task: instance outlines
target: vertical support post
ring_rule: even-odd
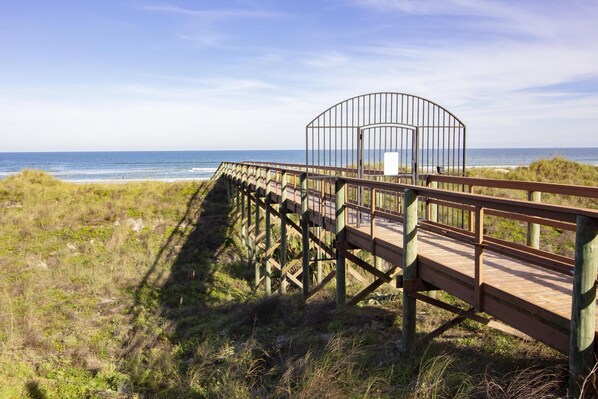
[[[265,254],[265,290],[267,295],[271,295],[271,267],[270,258],[268,254],[271,246],[271,198],[270,200],[271,189],[270,170],[266,169],[265,204]]]
[[[319,245],[317,245],[316,248],[316,255],[317,259],[316,266],[316,280],[317,284],[320,284],[322,280],[322,251]],[[316,234],[319,240],[322,242],[324,241],[322,235],[322,228],[318,226],[316,229]]]
[[[230,205],[232,199],[231,188],[230,179],[227,172],[228,168],[227,166],[224,166],[225,171],[224,175],[224,179],[226,191],[226,194],[227,204]]]
[[[246,240],[246,217],[245,212],[246,214],[246,203],[245,205],[246,197],[245,191],[244,189],[245,185],[245,181],[241,180],[240,192],[241,204],[241,223],[242,227],[241,236],[243,240]]]
[[[598,256],[598,219],[589,218],[584,216],[577,215],[575,247],[575,261],[570,336],[569,367],[569,396],[578,397],[580,392],[579,384],[592,368],[595,362],[594,353],[594,347],[596,308],[596,286],[595,281],[597,276]]]
[[[435,203],[429,203],[427,204],[428,210],[428,220],[432,222],[437,223],[438,221],[438,205]],[[437,189],[438,187],[438,182],[436,181],[430,181],[428,185],[429,185],[429,187],[433,189]]]
[[[483,244],[484,211],[484,207],[476,206],[475,211],[475,260],[474,283],[474,288],[475,308],[476,312],[481,312],[483,309],[483,257],[484,253]]]
[[[382,270],[382,258],[381,258],[378,256],[374,256],[374,265],[377,270]]]
[[[540,249],[540,225],[536,223],[528,223],[527,230],[527,245],[535,249]],[[528,191],[528,200],[534,202],[541,202],[541,192],[537,191]]]
[[[288,177],[286,172],[282,172],[281,185],[281,202],[279,210],[280,216],[280,238],[281,242],[280,249],[280,262],[281,272],[279,289],[279,293],[283,294],[287,292],[287,277],[286,272],[283,272],[286,266],[287,256],[287,202],[287,189]]]
[[[403,281],[414,280],[418,278],[417,241],[418,203],[417,193],[413,190],[409,189],[405,189],[403,203],[403,213],[404,217],[403,224]],[[409,353],[413,348],[415,342],[416,324],[416,299],[410,296],[407,290],[403,290],[402,338],[401,341],[401,349],[403,353]]]
[[[238,166],[235,166],[235,172],[234,177],[235,189],[236,199],[235,197],[236,203],[236,209],[237,213],[239,213],[241,204],[239,203],[241,202],[240,197],[240,183],[238,177]]]
[[[246,224],[247,232],[246,239],[248,266],[249,269],[251,269],[253,260],[253,253],[251,233],[252,212],[251,207],[251,197],[249,183],[247,185],[247,193],[246,191],[247,199],[247,207],[246,211],[247,215]]]
[[[419,148],[420,150],[419,141],[419,129],[417,126],[413,132],[412,147],[412,185],[419,185]]]
[[[471,211],[469,213],[469,225],[468,225],[470,233],[471,232],[475,232],[475,222],[474,220],[475,212]],[[473,194],[474,190],[474,186],[472,185],[471,184],[468,188],[468,192],[471,194]]]
[[[302,274],[303,294],[306,299],[309,295],[311,278],[309,260],[309,235],[308,200],[308,190],[307,173],[301,173],[300,178],[301,200],[301,221],[302,243]]]
[[[335,180],[335,213],[336,251],[336,298],[337,308],[342,309],[345,307],[346,301],[346,275],[345,258],[339,248],[345,245],[346,236],[345,221],[346,217],[345,194],[346,182],[338,177]]]
[[[438,223],[438,206],[436,203],[430,202],[430,198],[428,198],[428,202],[426,203],[427,211],[427,220],[434,223]],[[428,181],[428,187],[434,189],[438,189],[438,181]],[[428,296],[434,299],[437,297],[436,291],[428,291]]]
[[[370,191],[370,200],[371,204],[370,211],[370,232],[372,243],[374,243],[375,237],[375,220],[376,198],[376,188],[371,188]]]
[[[256,258],[254,262],[254,276],[255,280],[254,283],[256,290],[259,286],[261,277],[260,263],[257,260],[257,252],[258,244],[257,239],[259,235],[260,229],[260,207],[258,201],[258,191],[259,189],[257,185],[257,172],[256,175],[256,180],[255,203],[255,233],[253,243],[253,257]]]

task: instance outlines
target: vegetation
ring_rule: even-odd
[[[336,313],[331,290],[306,305],[298,293],[268,297],[249,288],[252,277],[238,239],[238,222],[224,200],[226,193],[218,183],[187,183],[67,184],[38,171],[25,171],[0,182],[0,398],[142,398],[265,397],[280,398],[397,397],[420,398],[487,397],[496,398],[558,397],[563,394],[566,358],[543,345],[509,336],[468,321],[436,340],[427,349],[408,358],[400,355],[400,295],[388,286],[361,305]],[[430,331],[452,316],[439,309],[423,305],[419,306],[418,332]],[[458,300],[446,296],[441,299],[458,304]]]
[[[474,168],[467,171],[468,176],[485,178],[553,183],[578,185],[595,187],[598,183],[598,167],[574,162],[561,157],[556,157],[549,160],[541,160],[534,162],[528,167],[520,167],[509,169]],[[509,219],[494,217],[486,217],[485,234],[521,244],[525,244],[527,224]],[[541,249],[551,252],[572,257],[574,250],[574,232],[549,227],[541,226]],[[598,209],[598,199],[586,197],[567,196],[558,194],[542,193],[542,202],[552,204],[594,209]],[[475,189],[475,193],[518,199],[527,200],[527,192],[522,191],[479,187]]]

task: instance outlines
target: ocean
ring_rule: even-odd
[[[224,161],[253,161],[299,163],[305,163],[305,150],[256,150],[252,151],[169,151],[139,152],[40,152],[0,153],[0,179],[25,169],[43,170],[64,181],[79,182],[132,181],[147,180],[163,180],[168,181],[209,179],[216,170],[219,164]],[[598,148],[537,148],[477,149],[467,149],[467,167],[487,167],[506,168],[527,165],[536,160],[560,156],[574,161],[598,166]]]

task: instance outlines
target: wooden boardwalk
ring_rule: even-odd
[[[597,226],[598,210],[577,209],[462,193],[451,193],[441,190],[361,181],[357,179],[343,178],[347,183],[373,190],[410,190],[437,201],[447,201],[469,212],[478,212],[473,230],[462,231],[430,221],[420,215],[417,231],[417,278],[412,281],[400,276],[405,253],[402,221],[404,216],[379,212],[375,200],[369,213],[364,206],[342,203],[346,224],[340,237],[335,216],[339,210],[338,198],[333,195],[325,196],[310,187],[287,183],[283,175],[297,175],[302,172],[300,168],[253,165],[253,175],[247,171],[252,165],[231,164],[225,171],[230,179],[243,187],[249,198],[253,192],[255,202],[261,197],[264,204],[279,204],[278,212],[282,219],[287,214],[305,215],[302,224],[304,237],[314,238],[309,228],[320,228],[336,235],[336,248],[322,248],[330,254],[336,250],[336,260],[346,257],[357,266],[374,275],[377,280],[351,301],[362,299],[383,283],[398,281],[397,285],[404,288],[406,295],[453,311],[463,318],[470,317],[476,320],[488,320],[486,314],[566,354],[570,353],[572,346],[572,302],[574,294],[574,265],[579,263],[580,259],[570,259],[536,250],[494,241],[483,234],[483,210],[507,213],[517,219],[572,228],[582,220],[589,220]],[[471,305],[472,309],[456,309],[427,296],[425,292],[438,289],[446,291]],[[353,249],[367,251],[392,265],[391,270],[375,270],[373,266],[350,257]],[[592,354],[595,349],[593,342],[598,331],[595,306],[584,309],[592,309]],[[303,269],[291,274],[297,283],[300,275],[311,272],[305,259]],[[573,187],[573,191],[598,197],[598,188],[588,188],[584,191]],[[302,276],[304,294],[309,298],[309,278]],[[594,271],[592,279],[595,290],[596,256],[588,260]],[[590,242],[596,243],[596,231],[592,230]],[[280,271],[284,278],[285,262],[281,259]],[[562,187],[549,187],[545,185],[543,189],[566,190]],[[321,284],[328,282],[334,277],[332,272]],[[362,215],[358,226],[356,222],[358,212]],[[304,257],[309,257],[309,250],[304,248]],[[595,291],[591,302],[596,303]],[[337,296],[339,279],[337,274]],[[369,198],[375,198],[374,191]]]
[[[570,325],[573,277],[499,253],[487,251],[484,257],[484,273],[483,308],[484,312],[530,336],[540,340],[563,353],[567,353],[569,346],[569,329]],[[419,277],[424,281],[461,299],[470,304],[475,304],[474,276],[475,256],[474,245],[437,233],[420,229],[418,233],[418,265]],[[360,228],[354,223],[348,223],[346,239],[351,246],[358,249],[364,249],[391,263],[400,265],[403,252],[403,227],[401,223],[384,220],[376,221],[376,238],[371,240],[369,215],[363,215]],[[300,190],[292,186],[287,188],[287,208],[290,213],[299,213],[301,206]],[[310,208],[310,219],[317,223],[321,220],[319,212]],[[279,203],[281,196],[274,189],[271,198],[273,202]],[[331,231],[334,224],[334,217],[325,227]],[[326,205],[330,210],[334,206],[327,200]],[[538,334],[538,331],[548,331],[544,334]],[[319,200],[315,198],[312,202],[317,204]],[[351,215],[348,220],[357,219]],[[598,322],[596,329],[598,335]]]

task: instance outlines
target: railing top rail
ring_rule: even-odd
[[[224,162],[226,163],[243,166],[258,167],[265,169],[268,169],[272,171],[276,171],[285,172],[298,175],[305,172],[304,171],[290,168],[284,166],[291,166],[293,165],[300,166],[296,164],[288,164],[284,165],[279,163],[267,163],[245,162]]]
[[[536,191],[545,193],[567,195],[591,198],[598,198],[598,187],[541,182],[527,181],[518,181],[497,179],[468,177],[444,175],[427,174],[429,175],[422,175],[427,177],[428,181],[434,181],[444,183],[451,183],[475,186],[518,190],[525,191]],[[295,168],[305,168],[306,165],[289,163],[277,162],[272,163],[264,162],[246,161],[239,164],[255,166],[256,165],[271,165],[270,168],[284,168],[288,167]],[[330,166],[314,166],[315,169],[344,171],[341,168]]]
[[[594,198],[598,198],[598,187],[573,185],[527,181],[519,181],[495,179],[479,178],[466,177],[442,175],[428,175],[428,180],[439,182],[478,186],[520,190],[531,191],[537,191],[545,193],[560,194]]]
[[[501,198],[483,195],[437,189],[414,185],[390,182],[385,182],[341,176],[333,177],[351,184],[366,188],[375,188],[399,193],[406,189],[411,189],[430,198],[440,199],[446,201],[522,214],[571,223],[575,223],[578,215],[594,218],[598,219],[598,210],[570,207],[518,200]],[[248,163],[230,163],[233,164],[267,168],[271,170],[277,170],[294,174],[300,174],[304,172],[287,168],[268,166],[269,167]],[[320,178],[332,178],[329,176],[318,175],[309,177]]]
[[[375,188],[392,191],[399,191],[407,189],[413,190],[430,198],[434,198],[469,205],[523,214],[544,218],[568,222],[575,223],[577,215],[581,215],[593,218],[598,218],[598,210],[570,207],[511,199],[501,198],[483,195],[429,188],[421,186],[397,183],[382,182],[346,177],[338,177],[348,183],[370,188]]]

